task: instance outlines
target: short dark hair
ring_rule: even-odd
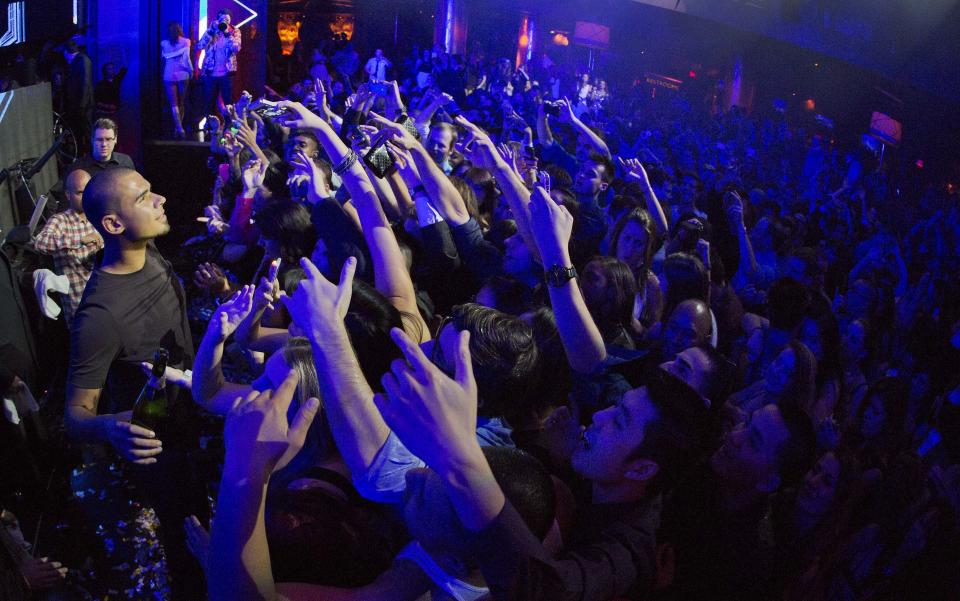
[[[495,298],[495,304],[493,308],[506,314],[517,316],[529,310],[533,302],[532,290],[525,284],[512,276],[506,275],[494,275],[484,281],[481,288],[490,288]]]
[[[496,416],[510,418],[522,414],[528,397],[536,382],[539,364],[539,354],[532,330],[527,324],[517,317],[473,303],[466,303],[452,308],[452,322],[458,331],[468,330],[470,334],[470,347],[473,369],[477,384],[480,403],[479,414],[490,417]]]
[[[590,152],[588,156],[590,161],[595,163],[603,167],[603,173],[601,174],[601,178],[605,183],[609,184],[613,181],[615,173],[615,167],[611,159],[597,152]]]
[[[92,132],[98,129],[106,129],[113,130],[114,134],[118,136],[118,127],[115,121],[111,119],[107,118],[100,118],[93,122]]]
[[[788,277],[782,277],[772,283],[768,292],[767,299],[768,316],[771,327],[789,332],[801,324],[810,305],[810,293],[807,287],[793,279]]]
[[[277,199],[269,202],[255,214],[255,221],[263,237],[272,240],[279,242],[281,249],[281,257],[286,264],[291,265],[297,264],[301,257],[310,255],[316,240],[316,232],[311,222],[310,212],[302,205],[286,199]]]
[[[703,373],[705,383],[703,394],[711,403],[711,408],[719,409],[730,392],[730,388],[735,376],[736,366],[719,351],[708,343],[705,343],[696,347],[707,355],[708,365]]]
[[[404,329],[403,314],[391,304],[387,298],[375,288],[362,280],[354,278],[351,299],[348,311],[344,319],[344,324],[361,370],[368,383],[374,391],[382,391],[381,377],[390,369],[391,361],[403,356],[392,340],[390,334],[392,328]]]
[[[650,492],[654,494],[667,489],[678,481],[686,470],[694,464],[706,450],[706,437],[710,430],[710,415],[703,398],[686,383],[661,369],[650,369],[644,385],[648,396],[655,409],[656,417],[646,425],[642,442],[630,453],[630,459],[645,458],[655,461],[659,468],[657,475],[650,484]]]
[[[229,8],[225,7],[220,9],[219,9],[217,13],[217,17],[221,17],[219,16],[224,15],[230,16],[232,21],[232,12]]]
[[[709,289],[709,273],[701,260],[697,256],[682,252],[678,252],[669,255],[664,262],[664,274],[667,284],[667,290],[664,314],[668,316],[675,306],[684,300],[695,299],[707,302],[707,296]]]
[[[84,213],[89,221],[105,239],[108,235],[101,223],[105,216],[119,211],[121,199],[115,188],[118,182],[136,171],[132,169],[123,167],[102,170],[91,178],[84,190],[82,201]]]
[[[496,480],[510,504],[514,507],[532,533],[542,541],[552,526],[556,511],[556,493],[550,474],[539,460],[527,453],[516,448],[487,446],[482,450]]]

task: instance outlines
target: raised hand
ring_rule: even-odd
[[[247,120],[244,118],[237,121],[238,125],[237,139],[249,149],[253,150],[253,149],[258,147],[257,142],[257,135],[259,130],[259,126],[255,120],[253,127],[248,125]]]
[[[522,179],[522,175],[517,162],[517,155],[510,146],[504,143],[501,143],[496,147],[501,157],[507,164],[511,166],[515,174]]]
[[[422,179],[418,169],[409,151],[404,150],[389,143],[386,147],[388,152],[392,158],[405,184],[411,192],[416,187],[422,184]]]
[[[498,151],[494,143],[487,132],[460,115],[456,117],[457,124],[466,129],[468,134],[468,139],[465,145],[465,150],[472,145],[472,149],[469,153],[471,161],[487,169],[493,169],[503,160]]]
[[[245,194],[253,194],[264,182],[268,165],[259,159],[254,158],[247,162],[242,171],[242,179]]]
[[[375,395],[374,400],[385,421],[410,450],[439,472],[446,465],[459,465],[464,458],[471,457],[476,448],[477,388],[474,377],[469,346],[469,331],[458,333],[454,377],[447,375],[429,360],[420,347],[397,327],[390,332],[394,341],[404,354],[405,360],[395,360],[382,380],[386,393]]]
[[[537,171],[536,185],[541,187],[549,194],[551,190],[552,180],[549,172],[545,171]]]
[[[625,174],[626,181],[639,183],[645,187],[649,187],[650,183],[647,173],[641,162],[637,158],[624,160],[618,157],[618,161]]]
[[[573,111],[573,106],[568,98],[565,97],[561,100],[557,101],[560,110],[559,115],[559,119],[561,123],[571,124],[577,121],[577,118]]]
[[[220,267],[213,263],[206,262],[199,265],[196,270],[194,276],[194,283],[197,287],[214,295],[219,295],[229,290],[229,283],[226,276]]]
[[[287,414],[299,382],[298,372],[291,369],[276,391],[268,389],[262,392],[252,392],[245,398],[238,398],[226,419],[224,430],[224,437],[226,449],[225,472],[235,470],[248,474],[266,475],[282,466],[282,460],[292,458],[303,446],[309,427],[318,411],[320,403],[315,397],[302,402],[293,420],[288,420]]]
[[[531,231],[544,265],[548,266],[556,264],[566,266],[570,264],[569,253],[569,241],[572,233],[573,223],[573,218],[565,206],[559,205],[554,201],[543,187],[537,186],[531,195],[530,203]]]
[[[735,226],[742,226],[744,223],[744,217],[743,213],[744,207],[742,197],[735,191],[732,190],[725,193],[723,198],[723,202],[729,221]]]
[[[291,112],[283,120],[284,124],[292,129],[309,129],[313,130],[320,129],[330,126],[323,119],[309,110],[301,102],[285,101],[279,101],[276,106],[286,108]]]
[[[301,181],[308,181],[308,188],[307,199],[308,203],[313,204],[324,198],[331,196],[332,192],[329,187],[326,179],[316,162],[309,157],[303,150],[297,150],[291,160],[291,165],[295,170],[294,174],[288,180],[288,186]]]
[[[240,323],[248,316],[253,309],[253,300],[254,290],[252,286],[245,285],[227,301],[221,304],[216,310],[210,320],[207,333],[216,337],[220,341],[224,341],[235,332]]]
[[[274,303],[280,296],[279,284],[277,277],[280,261],[279,259],[275,259],[270,265],[267,276],[263,277],[258,285],[254,294],[253,305],[253,311],[259,311],[267,308],[274,310]]]
[[[352,293],[353,279],[356,267],[356,259],[350,256],[343,264],[339,285],[334,285],[324,277],[308,258],[301,259],[301,266],[306,272],[306,279],[302,280],[292,296],[283,296],[283,301],[294,322],[313,339],[321,337],[325,329],[335,325],[342,328],[342,322],[348,310]]]
[[[408,151],[417,147],[419,143],[407,129],[401,125],[371,111],[369,115],[380,128],[380,132],[390,136],[389,140],[401,149]]]
[[[223,143],[223,149],[231,159],[235,158],[239,154],[242,149],[242,144],[232,133],[228,132],[224,134]]]

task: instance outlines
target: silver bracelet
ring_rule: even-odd
[[[351,168],[358,159],[358,155],[351,149],[348,153],[332,170],[336,175],[341,175]]]

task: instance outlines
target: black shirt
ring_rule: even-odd
[[[94,159],[92,155],[88,155],[78,160],[68,167],[68,171],[72,172],[77,169],[81,169],[89,173],[91,177],[104,170],[109,168],[120,167],[135,169],[135,166],[130,156],[120,152],[115,151],[107,161],[101,162]]]
[[[170,352],[169,365],[183,369],[191,367],[194,351],[185,309],[183,289],[170,265],[150,242],[147,248],[145,265],[141,271],[125,275],[110,274],[97,267],[88,282],[73,322],[68,382],[71,386],[88,389],[104,389],[99,406],[99,413],[114,413],[130,410],[147,378],[139,365],[144,361],[152,361],[157,348],[163,347]],[[180,395],[177,387],[168,384],[166,391],[171,407],[191,408],[193,404],[188,394]]]

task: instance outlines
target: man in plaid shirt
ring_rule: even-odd
[[[69,203],[68,209],[51,217],[33,242],[37,252],[53,256],[55,270],[58,274],[67,276],[70,283],[70,292],[63,300],[64,315],[69,327],[74,313],[80,302],[84,288],[92,272],[94,254],[104,247],[103,239],[86,218],[83,211],[82,200],[83,191],[90,179],[89,173],[80,169],[70,172],[64,184],[64,190]]]

